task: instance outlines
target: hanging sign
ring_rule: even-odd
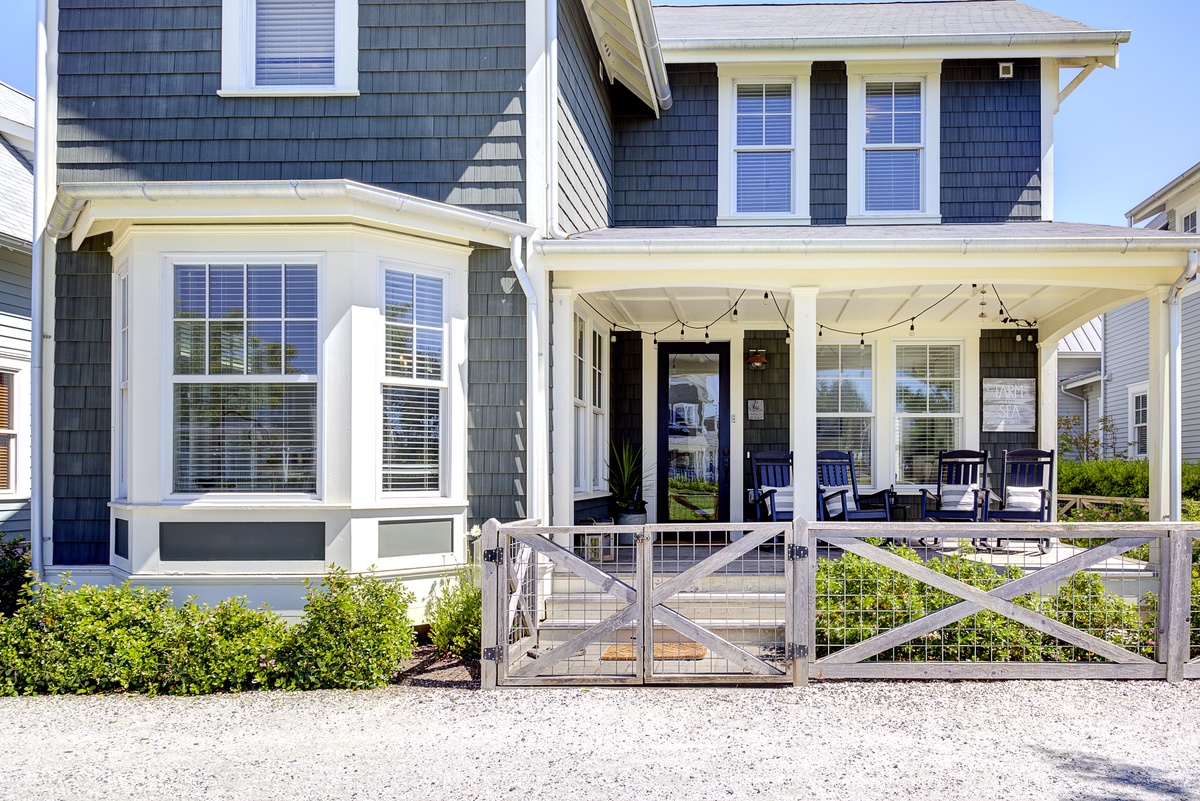
[[[1037,398],[1037,379],[983,379],[983,420],[982,431],[987,432],[1036,432],[1037,428],[1036,402]]]

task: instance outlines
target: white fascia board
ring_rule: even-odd
[[[1115,66],[1118,53],[1117,44],[1021,44],[1016,40],[1010,45],[1008,37],[991,37],[982,41],[935,41],[939,37],[885,37],[873,42],[869,38],[861,40],[834,39],[742,40],[671,40],[662,42],[663,56],[666,63],[711,63],[744,61],[785,63],[792,61],[847,61],[958,59],[970,58],[1011,60],[1021,58],[1098,59],[1106,65]]]
[[[509,246],[512,236],[530,236],[534,227],[499,215],[475,211],[349,181],[204,182],[133,182],[65,184],[60,187],[47,225],[49,233],[57,239],[71,232],[73,241],[82,241],[92,230],[112,229],[114,222],[129,221],[162,223],[355,222],[463,243],[475,242],[502,247]],[[80,222],[87,222],[83,232],[78,232]]]
[[[30,150],[34,150],[35,134],[34,128],[4,117],[0,117],[0,134],[9,139],[15,145]]]
[[[1097,373],[1074,377],[1070,379],[1064,379],[1059,381],[1059,388],[1065,390],[1070,390],[1102,382],[1101,381],[1101,374]],[[1062,354],[1059,354],[1059,358],[1062,358]]]

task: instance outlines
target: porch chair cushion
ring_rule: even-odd
[[[1004,503],[1004,510],[1031,512],[1037,513],[1042,510],[1042,489],[1038,487],[1007,487]]]
[[[777,515],[782,514],[786,514],[791,515],[794,510],[794,496],[792,486],[776,487],[763,485],[760,489],[761,493],[765,495],[768,491],[775,490],[773,498],[774,510]]]
[[[942,487],[940,509],[970,512],[975,508],[977,485],[972,484],[968,486],[959,485]]]
[[[855,500],[852,486],[847,485],[824,487],[825,497],[824,501],[829,515],[836,517],[842,516],[847,512],[852,512],[856,510]]]

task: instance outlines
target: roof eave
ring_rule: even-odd
[[[1200,182],[1200,162],[1192,167],[1126,213],[1126,217],[1133,225],[1166,210],[1169,198],[1181,192],[1186,191],[1196,184]]]

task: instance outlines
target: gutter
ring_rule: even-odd
[[[535,230],[532,226],[497,215],[472,211],[455,206],[346,180],[277,181],[71,183],[60,186],[47,222],[47,234],[56,240],[72,232],[88,202],[134,200],[150,201],[201,200],[346,200],[452,223],[511,236],[528,236]]]
[[[540,240],[534,243],[534,251],[540,255],[577,254],[627,254],[650,255],[691,254],[794,254],[803,255],[849,253],[1010,253],[1044,252],[1125,253],[1177,252],[1182,249],[1200,249],[1200,236],[1156,237],[1071,238],[969,238],[908,240],[884,238],[856,239],[719,239],[703,240],[655,239],[601,240],[575,239],[567,241]]]
[[[1091,31],[1074,33],[950,34],[892,35],[882,36],[742,38],[670,38],[662,42],[663,52],[682,53],[693,51],[728,50],[751,51],[776,50],[822,50],[871,48],[904,50],[909,49],[961,47],[999,47],[1089,45],[1111,47],[1126,43],[1131,39],[1131,31]]]
[[[23,254],[29,255],[33,253],[33,242],[6,234],[0,233],[0,248]]]
[[[672,108],[673,100],[662,53],[664,43],[660,40],[655,21],[651,0],[632,0],[632,6],[638,25],[639,33],[645,49],[653,89],[659,108],[664,111]]]
[[[540,350],[540,333],[538,323],[538,298],[523,261],[523,241],[521,235],[512,235],[510,245],[510,264],[526,297],[527,307],[527,330],[526,334],[528,370],[527,375],[527,420],[529,425],[526,451],[527,497],[526,517],[548,519],[542,514],[541,503],[542,484],[540,466],[544,437],[540,423],[544,416],[533,412],[540,407],[536,399],[536,385],[542,374],[542,354]],[[547,446],[544,453],[550,453]]]

